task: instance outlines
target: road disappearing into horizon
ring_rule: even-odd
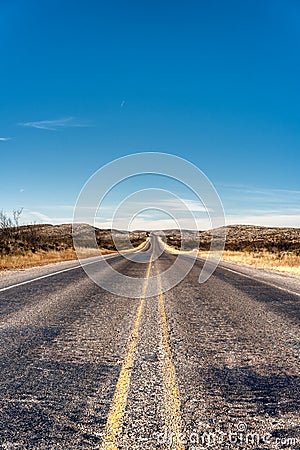
[[[111,255],[105,259],[117,271],[127,276],[145,278],[139,299],[113,295],[92,282],[77,262],[62,263],[50,268],[31,269],[0,276],[0,296],[1,312],[0,335],[1,368],[0,449],[99,449],[104,450],[127,449],[159,449],[246,448],[253,449],[300,448],[300,346],[299,317],[300,288],[290,277],[264,274],[221,263],[207,283],[199,284],[198,280],[203,261],[198,259],[189,274],[176,286],[166,292],[162,289],[161,276],[174,262],[176,255],[163,248],[157,236],[152,236],[142,251],[131,253],[131,261],[120,255]],[[148,285],[152,276],[156,276],[157,296],[147,297]],[[101,263],[92,259],[86,262],[101,271]]]

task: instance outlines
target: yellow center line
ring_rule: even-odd
[[[140,325],[145,299],[150,273],[152,261],[152,255],[148,267],[142,292],[134,321],[132,327],[128,341],[126,354],[121,369],[116,387],[109,412],[105,428],[101,446],[101,450],[118,450],[118,441],[121,434],[123,422],[127,401],[131,376],[137,345]]]
[[[173,442],[171,448],[174,450],[184,450],[185,446],[179,441],[182,439],[183,425],[181,414],[181,409],[180,394],[176,376],[176,371],[174,366],[170,344],[168,325],[165,307],[165,302],[162,287],[161,278],[158,271],[157,276],[159,291],[159,295],[158,299],[159,303],[159,312],[161,328],[163,357],[162,366],[162,372],[164,383],[164,396],[165,418],[169,441]]]

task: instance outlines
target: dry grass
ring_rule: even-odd
[[[247,266],[251,266],[257,268],[262,268],[275,270],[295,275],[300,275],[300,256],[298,256],[292,252],[278,252],[272,253],[265,250],[259,251],[233,251],[225,250],[222,254],[221,260]],[[194,251],[182,251],[175,249],[175,248],[165,244],[166,249],[174,254],[185,253],[194,253]],[[201,257],[206,258],[210,252],[206,251],[199,251],[198,254]]]
[[[134,247],[134,249],[131,248],[127,250],[125,249],[126,250],[122,250],[119,252],[124,253],[129,253],[133,251],[138,251],[144,248],[149,241],[149,237],[147,237],[145,241],[138,245],[139,246]]]
[[[277,271],[289,273],[295,275],[300,275],[300,256],[298,256],[294,253],[290,252],[283,252],[273,253],[266,251],[253,252],[241,251],[231,251],[225,250],[222,255],[222,260],[242,265],[250,266],[258,268],[272,269]],[[199,256],[205,257],[209,253],[206,251],[200,251]]]
[[[28,268],[38,266],[42,266],[47,264],[52,263],[71,260],[76,260],[77,258],[76,252],[72,249],[65,249],[67,250],[57,251],[54,250],[44,251],[41,250],[34,253],[29,252],[24,255],[5,255],[0,257],[0,271],[7,270]],[[95,250],[91,249],[80,249],[80,257],[82,258],[86,257],[99,256],[99,252]],[[114,253],[114,252],[105,249],[101,249],[101,254],[105,254]]]
[[[174,254],[193,254],[197,253],[197,249],[191,250],[181,250],[177,248],[167,244],[164,241],[163,243],[164,247],[170,252]],[[204,252],[207,253],[208,255],[208,252]]]
[[[67,249],[65,250],[57,251],[53,250],[45,251],[40,250],[34,253],[30,252],[23,255],[6,255],[0,256],[0,271],[6,270],[21,269],[45,265],[52,263],[78,259],[74,249]],[[80,258],[86,258],[100,255],[99,251],[95,249],[79,248],[79,254]],[[115,251],[106,249],[101,249],[101,255],[116,253]],[[136,251],[141,249],[145,246],[149,239],[145,239],[147,240],[133,249]],[[127,251],[133,251],[131,249]]]
[[[247,266],[251,266],[257,268],[262,268],[275,270],[295,275],[300,275],[300,255],[298,256],[292,252],[276,252],[272,253],[265,250],[259,251],[233,251],[225,250],[222,254],[222,260],[225,261]],[[188,253],[192,254],[196,251],[180,251],[169,245],[165,244],[165,248],[169,251],[175,254],[184,253]],[[204,258],[208,256],[209,252],[207,251],[198,251],[198,255]]]

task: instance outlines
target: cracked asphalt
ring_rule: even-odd
[[[123,297],[121,285],[119,296],[109,293],[93,283],[75,262],[57,264],[50,267],[2,274],[0,278],[0,390],[0,449],[103,449],[238,449],[300,449],[300,345],[299,318],[300,285],[297,278],[241,268],[228,264],[221,264],[206,283],[198,284],[198,278],[203,262],[199,258],[190,272],[180,283],[166,292],[161,292],[158,279],[174,262],[177,256],[166,251],[155,259],[155,246],[159,245],[156,238],[152,237],[149,244],[131,262],[119,255],[106,258],[114,269],[127,276],[145,278],[147,282],[140,299]],[[152,297],[146,295],[153,276],[158,284],[157,295]],[[126,366],[127,354],[133,362]],[[101,264],[97,264],[95,270],[101,270]],[[35,279],[56,272],[51,276]]]

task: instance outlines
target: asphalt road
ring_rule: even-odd
[[[0,449],[99,449],[103,450],[124,449],[255,449],[300,448],[300,345],[299,318],[300,287],[297,278],[270,274],[222,263],[205,284],[198,284],[199,273],[204,261],[198,260],[191,271],[176,287],[162,293],[163,274],[174,262],[176,255],[162,250],[156,237],[143,250],[131,255],[131,260],[112,255],[106,259],[116,271],[131,277],[145,278],[139,298],[127,298],[121,295],[111,294],[92,282],[76,262],[0,275],[0,300],[1,310],[0,333],[1,394],[0,403]],[[92,259],[86,261],[104,276],[108,276],[103,263]],[[146,297],[151,284],[156,283],[158,295]]]

